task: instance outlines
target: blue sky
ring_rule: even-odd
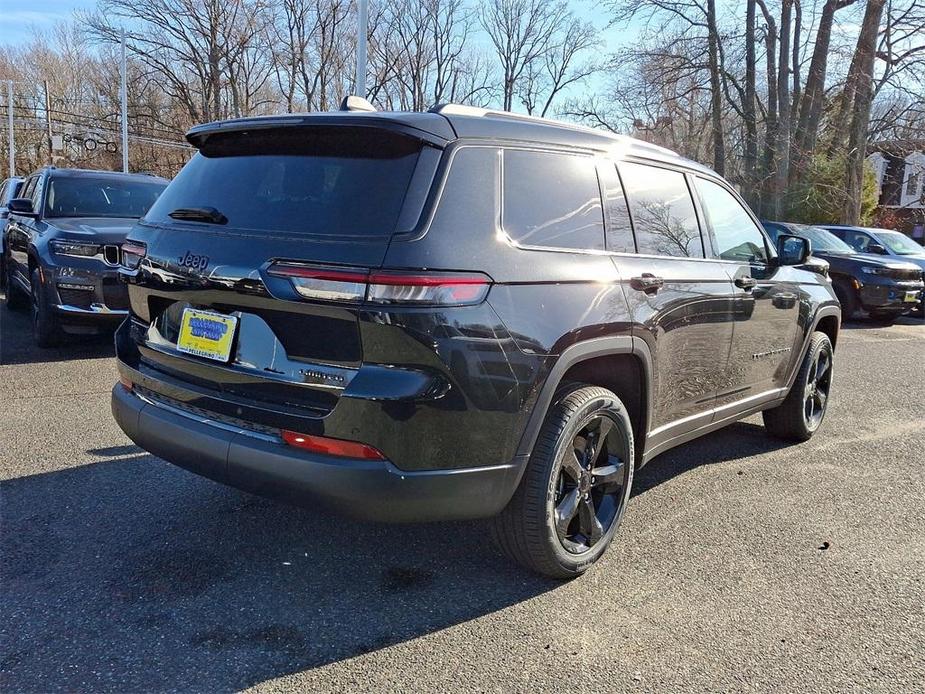
[[[49,29],[57,22],[69,19],[75,9],[92,9],[96,4],[96,0],[0,0],[0,44],[13,44],[28,39],[31,35],[30,27],[41,30]],[[606,21],[594,2],[585,1],[572,3],[576,13],[601,28]],[[619,43],[618,32],[610,31],[607,37],[608,49],[612,50]]]
[[[24,39],[28,39],[31,34],[30,27],[38,29],[48,29],[57,22],[69,19],[73,10],[93,7],[96,0],[0,0],[0,43],[7,44],[14,44]]]

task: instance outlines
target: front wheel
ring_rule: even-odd
[[[609,545],[621,521],[631,490],[634,462],[633,432],[627,410],[615,394],[604,388],[575,384],[561,391],[547,416],[519,486],[507,507],[492,523],[493,537],[504,553],[529,569],[554,578],[571,578],[581,574],[597,561]]]
[[[53,312],[47,300],[45,287],[41,280],[38,269],[34,269],[31,279],[31,313],[34,341],[39,348],[50,348],[60,344],[62,336],[61,329],[57,317]]]
[[[852,318],[857,311],[859,303],[854,289],[841,280],[833,282],[833,289],[841,306],[843,320],[848,320]]]
[[[775,436],[794,441],[806,441],[818,430],[827,410],[832,380],[834,351],[829,337],[821,332],[814,332],[811,337],[810,344],[794,383],[783,403],[777,407],[762,412],[765,428]]]

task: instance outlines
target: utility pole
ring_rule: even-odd
[[[127,112],[127,76],[125,28],[121,30],[121,87],[120,91],[121,109],[121,127],[122,149],[122,168],[123,172],[127,173],[129,169],[128,156],[128,135]]]
[[[7,95],[8,107],[8,118],[9,158],[9,176],[12,178],[15,174],[15,141],[13,129],[13,81],[9,80],[7,85],[8,89]]]
[[[46,115],[47,135],[49,151],[49,164],[54,165],[54,157],[52,131],[52,126],[49,89],[47,80],[44,80],[45,109]]]
[[[368,11],[368,0],[358,0],[358,25],[357,48],[356,81],[356,86],[357,96],[366,99],[367,53]]]

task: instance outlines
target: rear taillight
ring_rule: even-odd
[[[322,454],[341,457],[356,458],[370,460],[384,460],[385,456],[380,451],[373,447],[362,443],[326,437],[304,434],[287,430],[281,430],[282,439],[289,445]]]
[[[325,301],[358,303],[363,301],[376,304],[404,304],[426,306],[440,306],[477,304],[485,299],[491,284],[490,277],[481,273],[373,271],[362,269],[321,268],[291,263],[274,263],[267,271],[269,275],[289,279],[297,293],[304,298]]]
[[[125,241],[121,247],[121,265],[131,270],[137,269],[141,261],[146,256],[146,246],[142,243],[134,241]]]

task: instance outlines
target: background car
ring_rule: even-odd
[[[918,309],[921,305],[923,290],[922,271],[920,267],[901,259],[859,252],[822,227],[786,222],[764,221],[763,225],[775,241],[780,234],[793,234],[809,239],[812,245],[812,254],[830,262],[829,272],[833,287],[842,305],[843,319],[848,319],[860,309],[866,310],[872,319],[888,322],[894,321],[902,315]]]
[[[0,185],[0,257],[2,257],[5,246],[5,239],[7,222],[9,214],[8,209],[8,202],[17,196],[22,186],[24,179],[20,177],[12,177],[3,181]],[[4,263],[0,263],[0,286],[2,286],[3,278],[3,274],[5,271]]]
[[[864,252],[889,256],[918,265],[925,272],[925,248],[906,235],[896,231],[884,229],[847,226],[842,225],[834,226],[827,226],[825,228],[860,252]],[[918,314],[925,315],[925,296],[919,305]]]
[[[31,306],[34,338],[39,347],[47,347],[58,343],[65,333],[97,332],[100,328],[113,327],[127,315],[127,294],[125,286],[119,282],[117,269],[121,259],[121,246],[130,227],[150,208],[168,182],[156,176],[48,167],[28,176],[17,198],[12,199],[3,259],[6,270],[4,284],[7,306],[12,309]]]

